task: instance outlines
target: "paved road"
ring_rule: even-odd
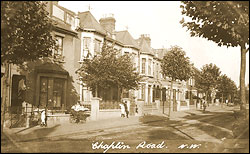
[[[206,114],[193,114],[186,116],[180,120],[170,120],[165,117],[153,115],[148,115],[140,118],[140,123],[121,127],[103,129],[99,129],[94,131],[85,131],[67,135],[63,135],[55,137],[27,141],[25,142],[17,142],[16,145],[23,152],[137,152],[184,152],[249,152],[249,138],[237,140],[238,145],[233,142],[237,141],[233,137],[232,129],[233,127],[234,118],[230,112],[209,112]],[[113,141],[113,148],[108,149],[108,145],[112,145]]]

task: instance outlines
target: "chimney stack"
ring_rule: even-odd
[[[112,35],[114,33],[115,29],[115,23],[116,21],[113,14],[105,14],[99,21],[101,26]]]
[[[141,34],[141,35],[139,39],[141,43],[142,40],[145,40],[149,46],[150,48],[151,46],[151,39],[149,34]]]

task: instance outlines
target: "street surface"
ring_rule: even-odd
[[[138,118],[139,122],[134,124],[102,129],[102,128],[94,130],[71,133],[60,135],[56,135],[52,137],[32,139],[24,141],[13,141],[11,149],[11,143],[6,144],[9,146],[3,146],[1,143],[1,152],[82,152],[107,152],[115,153],[118,152],[164,152],[171,153],[176,152],[180,153],[213,152],[249,152],[249,126],[245,134],[239,139],[235,139],[233,136],[233,125],[236,119],[232,115],[232,111],[214,112],[208,110],[207,112],[203,113],[200,111],[193,112],[189,111],[184,111],[189,114],[177,120],[157,115],[148,115]],[[45,136],[58,127],[46,128],[43,134]],[[127,119],[127,118],[119,119],[126,124],[134,118],[132,117]],[[36,132],[32,131],[31,134]],[[82,124],[83,126],[88,124]]]

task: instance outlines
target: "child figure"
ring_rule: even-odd
[[[121,109],[121,117],[125,117],[125,108],[124,104],[119,104]]]
[[[44,126],[46,126],[46,117],[45,110],[42,110],[41,115],[41,124],[42,128]]]

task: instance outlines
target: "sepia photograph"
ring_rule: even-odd
[[[1,153],[249,153],[249,1],[1,1]]]

